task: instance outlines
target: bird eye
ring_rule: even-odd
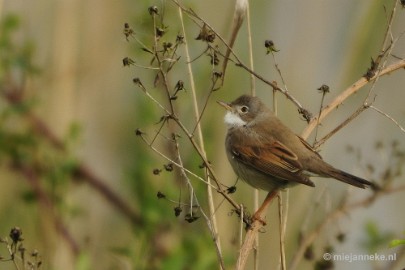
[[[240,109],[242,113],[247,113],[248,111],[249,110],[247,106],[242,106]]]

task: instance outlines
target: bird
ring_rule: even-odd
[[[236,175],[254,188],[269,191],[268,197],[278,191],[299,184],[314,187],[314,183],[309,177],[314,176],[332,178],[359,188],[364,188],[374,185],[369,181],[336,168],[324,161],[318,152],[313,149],[310,144],[296,134],[279,119],[257,96],[243,95],[230,103],[219,101],[217,102],[227,110],[224,120],[228,128],[225,143],[225,147],[228,159]]]

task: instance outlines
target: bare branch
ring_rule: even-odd
[[[400,123],[388,114],[379,109],[372,105],[371,105],[368,107],[376,111],[390,120],[399,128],[400,128],[401,131],[405,133],[405,129],[402,125],[398,124]]]
[[[375,80],[379,77],[386,75],[394,71],[405,67],[405,60],[401,60],[394,63],[390,65],[385,68],[379,73],[368,80],[363,77],[358,80],[345,90],[323,109],[321,114],[318,116],[313,118],[308,125],[301,134],[304,139],[308,138],[308,137],[318,122],[318,117],[320,124],[324,118],[332,111],[337,107],[343,103],[347,98],[358,91],[363,87],[369,83]]]
[[[359,201],[352,203],[347,203],[346,200],[342,200],[342,203],[333,211],[328,214],[324,219],[312,232],[308,234],[301,240],[300,244],[293,257],[289,266],[289,270],[296,270],[302,258],[306,249],[314,242],[319,234],[325,229],[328,224],[342,216],[346,215],[351,212],[355,209],[369,206],[380,197],[384,195],[389,195],[394,193],[401,192],[405,190],[405,185],[400,185],[402,186],[393,187],[380,190],[374,192],[369,196]]]

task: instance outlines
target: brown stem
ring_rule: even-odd
[[[327,225],[341,216],[353,211],[354,209],[362,207],[366,207],[370,205],[380,197],[383,195],[387,195],[405,190],[405,185],[404,185],[393,188],[389,188],[382,190],[377,191],[372,194],[366,198],[357,202],[351,203],[343,203],[333,211],[329,213],[321,223],[310,233],[305,236],[302,240],[291,261],[290,265],[289,270],[294,270],[298,268],[298,265],[302,258],[304,254],[306,249],[314,242],[317,237],[323,230]]]
[[[68,245],[71,251],[76,258],[79,255],[80,251],[79,245],[74,239],[62,220],[61,217],[56,214],[53,205],[53,203],[47,194],[42,187],[39,180],[36,172],[32,168],[20,165],[14,164],[13,169],[21,173],[26,179],[30,185],[33,191],[37,197],[44,214],[48,214],[51,218],[54,224],[56,230],[58,234],[62,236],[62,237]]]
[[[139,214],[132,209],[129,204],[122,199],[120,195],[114,192],[106,183],[107,182],[97,176],[88,168],[83,164],[79,164],[74,173],[75,176],[79,178],[84,182],[88,184],[102,196],[107,200],[107,202],[116,208],[125,216],[130,219],[133,224],[142,225],[142,220]],[[31,125],[35,133],[46,139],[52,146],[61,151],[66,151],[65,145],[52,131],[47,124],[30,110],[25,110],[23,114]],[[24,103],[23,94],[22,96],[23,91],[15,87],[10,87],[2,91],[3,95],[8,102],[13,105],[18,105]]]
[[[250,227],[245,236],[245,238],[242,246],[240,252],[236,265],[236,270],[241,270],[245,267],[249,254],[253,247],[255,240],[256,236],[260,230],[264,225],[262,213],[264,213],[270,204],[271,200],[278,194],[279,190],[277,188],[275,191],[269,192],[259,210],[255,213],[254,217],[256,217]],[[258,213],[258,215],[255,214]]]
[[[343,103],[347,98],[358,91],[367,84],[375,80],[379,77],[386,75],[394,71],[405,67],[405,58],[392,64],[388,66],[372,77],[368,80],[364,77],[362,77],[345,90],[330,103],[329,105],[325,106],[320,115],[311,119],[308,125],[301,134],[304,139],[308,138],[313,129],[316,127],[317,123],[321,123],[324,118],[332,111],[337,107]]]

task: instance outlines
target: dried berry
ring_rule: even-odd
[[[153,174],[155,175],[159,175],[162,170],[157,168],[156,168],[154,169],[153,170]]]
[[[166,198],[166,195],[159,191],[158,190],[157,195],[158,199]]]
[[[182,210],[183,209],[179,206],[178,206],[174,208],[175,216],[177,217],[181,214]]]
[[[16,227],[12,228],[9,235],[13,242],[15,243],[19,242],[23,240],[22,235],[22,231],[19,227]]]

